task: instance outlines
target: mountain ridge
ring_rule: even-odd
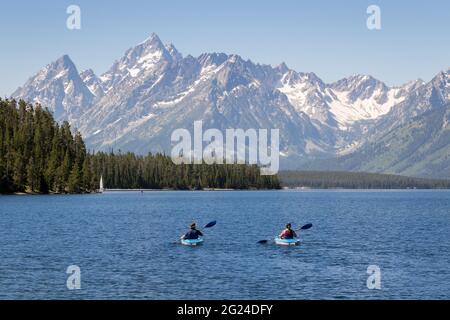
[[[67,120],[82,132],[90,148],[103,150],[112,148],[143,153],[150,151],[170,151],[170,133],[177,128],[191,129],[194,120],[204,120],[204,128],[279,128],[281,133],[280,152],[295,166],[296,160],[332,158],[352,154],[413,117],[422,115],[435,105],[443,105],[449,101],[448,86],[449,69],[442,71],[428,83],[418,80],[409,81],[403,85],[390,87],[369,75],[353,75],[331,83],[324,83],[314,72],[296,72],[283,63],[275,67],[246,60],[236,54],[216,53],[204,53],[196,57],[189,55],[183,56],[173,44],[164,44],[154,32],[146,40],[131,48],[105,72],[99,76],[89,69],[79,73],[69,56],[65,55],[42,69],[12,94],[13,98],[39,102],[53,111],[58,120]]]

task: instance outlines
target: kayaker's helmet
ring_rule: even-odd
[[[196,227],[196,223],[193,223],[190,225],[190,229],[195,229]]]
[[[286,224],[286,229],[291,229],[292,225],[291,227],[291,223],[287,223],[289,224]]]

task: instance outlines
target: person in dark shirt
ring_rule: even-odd
[[[194,223],[193,222],[190,226],[190,230],[184,235],[182,237],[183,240],[193,240],[197,239],[202,236],[203,236],[202,232],[196,229],[196,224]]]
[[[288,223],[285,228],[281,233],[279,236],[280,239],[293,239],[297,237],[297,236],[296,232],[292,229],[292,227],[290,223]]]

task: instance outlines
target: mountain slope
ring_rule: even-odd
[[[373,136],[373,140],[378,139],[378,135],[391,130],[397,126],[408,122],[413,118],[421,115],[433,109],[440,108],[449,103],[450,101],[450,69],[438,73],[430,82],[426,83],[419,82],[411,83],[412,88],[413,88],[404,100],[396,105],[383,117],[376,119],[376,123],[371,128],[369,133]]]
[[[74,121],[84,114],[93,101],[94,96],[84,83],[79,74],[77,69],[69,56],[65,55],[54,62],[46,66],[24,84],[24,86],[16,90],[12,95],[12,97],[42,104],[53,112],[55,119],[59,121],[64,120]]]
[[[390,173],[413,176],[440,178],[450,178],[450,104],[435,108],[390,131],[379,137],[376,143],[367,144],[355,153],[338,160],[340,167],[347,170]]]
[[[367,137],[362,145],[351,153],[337,158],[327,159],[311,162],[305,162],[300,165],[305,169],[365,171],[383,173],[390,173],[413,176],[441,178],[450,176],[450,134],[449,130],[450,112],[450,70],[438,73],[429,83],[410,83],[413,89],[403,102],[396,105],[384,116],[375,120],[371,127],[366,132]]]
[[[105,90],[103,82],[97,77],[92,69],[88,69],[80,73],[80,77],[84,83],[90,91],[95,97],[95,99],[97,99],[101,98],[105,94]]]

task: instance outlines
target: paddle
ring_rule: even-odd
[[[311,228],[313,226],[310,222],[309,224],[307,224],[303,226],[299,229],[296,229],[296,231],[302,230],[306,230]],[[256,243],[260,244],[265,244],[269,242],[269,240],[261,240]]]
[[[313,226],[310,222],[309,224],[307,224],[301,227],[302,228],[295,230],[297,231],[301,230],[305,230],[309,229]]]
[[[213,221],[209,222],[206,226],[205,224],[204,228],[210,228],[216,225],[216,221]]]

